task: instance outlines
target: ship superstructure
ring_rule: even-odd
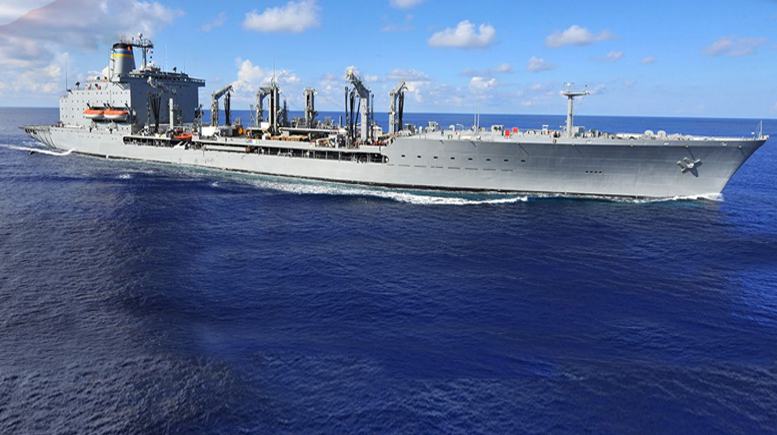
[[[344,121],[317,120],[314,88],[306,89],[304,118],[291,120],[277,82],[273,81],[258,90],[249,126],[231,118],[230,103],[232,88],[229,84],[211,94],[211,121],[204,124],[197,90],[206,83],[178,71],[163,71],[147,59],[154,45],[141,36],[113,44],[108,77],[98,77],[71,90],[60,100],[60,123],[54,126],[28,126],[24,128],[31,137],[52,147],[83,154],[198,166],[227,170],[350,183],[413,188],[642,197],[692,196],[719,193],[742,164],[769,138],[761,133],[754,137],[726,138],[647,132],[634,134],[601,132],[574,126],[574,98],[588,94],[568,88],[560,94],[568,98],[567,124],[560,129],[522,129],[493,126],[489,128],[443,128],[432,122],[425,126],[403,125],[405,82],[401,80],[390,93],[389,130],[385,133],[374,121],[373,94],[353,71],[346,73]],[[140,68],[135,66],[134,49],[143,54]],[[219,103],[223,98],[225,119],[221,123]]]
[[[182,72],[165,72],[148,59],[154,44],[141,34],[136,38],[127,39],[113,44],[107,76],[92,77],[83,86],[79,83],[60,99],[60,123],[67,126],[98,130],[106,129],[134,134],[144,130],[174,129],[176,125],[192,124],[198,103],[198,89],[206,84],[203,80],[195,79]],[[136,47],[142,55],[141,65],[137,69],[133,52]]]

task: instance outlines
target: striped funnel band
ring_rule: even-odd
[[[123,57],[133,57],[133,53],[130,47],[128,46],[114,46],[113,51],[111,55],[112,58]]]

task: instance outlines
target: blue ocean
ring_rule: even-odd
[[[265,434],[269,433],[512,434],[756,434],[777,432],[777,145],[772,138],[738,172],[720,196],[652,201],[399,190],[323,183],[70,155],[29,154],[36,146],[17,126],[57,122],[57,109],[0,109],[0,434]],[[577,117],[577,124],[606,131],[665,130],[669,133],[751,136],[760,120],[605,117]],[[563,124],[562,116],[482,115],[480,123],[528,128]],[[472,115],[408,114],[405,122],[472,125]],[[765,120],[763,131],[777,135],[777,120]]]

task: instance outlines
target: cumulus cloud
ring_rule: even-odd
[[[650,64],[658,62],[656,58],[652,56],[648,56],[640,61],[641,64]]]
[[[475,25],[466,20],[459,23],[455,29],[449,28],[436,33],[428,40],[428,44],[433,47],[473,48],[485,48],[490,46],[495,42],[496,32],[495,28],[488,24],[481,24],[476,30]]]
[[[225,23],[226,19],[226,13],[222,11],[219,15],[212,20],[205,23],[200,26],[200,30],[203,31],[208,32],[215,28],[221,27]]]
[[[256,31],[264,33],[302,33],[311,28],[320,26],[320,8],[315,0],[304,0],[299,2],[291,1],[282,7],[267,8],[260,15],[256,9],[246,14],[243,24],[243,29]]]
[[[116,41],[118,34],[134,35],[139,31],[151,37],[184,13],[180,10],[168,8],[158,3],[133,0],[103,0],[97,4],[92,0],[56,0],[42,7],[28,11],[10,23],[0,26],[0,82],[5,83],[5,92],[24,92],[27,97],[34,98],[38,94],[54,94],[64,89],[65,63],[69,60],[72,69],[71,52],[90,52]],[[83,73],[71,69],[70,78],[83,77]],[[10,6],[18,6],[18,2],[11,0]]]
[[[708,56],[743,56],[755,54],[757,48],[767,43],[767,38],[742,38],[735,36],[728,36],[720,38],[715,42],[706,48],[703,53]]]
[[[574,45],[581,46],[615,38],[617,36],[607,30],[602,31],[598,34],[594,34],[586,28],[577,25],[573,25],[561,32],[556,32],[547,37],[545,42],[545,46],[555,48],[570,45]]]
[[[464,69],[461,73],[462,76],[469,77],[480,76],[487,77],[491,77],[497,74],[505,74],[510,73],[513,71],[511,63],[504,63],[494,68],[491,68],[483,70],[477,70],[469,68]]]
[[[540,72],[550,70],[556,68],[555,64],[548,63],[545,59],[532,56],[530,59],[527,68],[528,71],[533,72]]]
[[[472,77],[469,84],[470,88],[476,91],[484,91],[493,88],[498,84],[496,78],[487,79],[482,77]]]
[[[300,80],[293,72],[283,69],[273,71],[269,69],[264,69],[254,64],[248,59],[236,58],[235,61],[238,68],[237,79],[232,84],[233,88],[236,93],[243,92],[255,93],[261,85],[269,84],[274,77],[279,85],[297,84]]]
[[[416,6],[424,2],[424,0],[390,0],[389,2],[392,7],[400,9],[408,9]]]
[[[299,77],[291,71],[283,69],[273,71],[271,68],[262,68],[248,59],[243,59],[239,57],[235,59],[235,64],[238,69],[237,75],[237,79],[231,83],[233,88],[235,101],[251,104],[254,103],[256,93],[260,87],[268,85],[273,79],[278,83],[283,91],[288,91],[291,96],[299,98],[299,89],[294,88],[300,81]],[[283,88],[288,86],[290,89]]]

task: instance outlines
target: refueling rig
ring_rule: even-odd
[[[350,148],[362,145],[384,145],[402,130],[404,99],[404,93],[408,89],[405,80],[401,81],[390,93],[389,131],[385,134],[380,126],[375,125],[373,107],[374,96],[357,75],[350,71],[345,75],[350,85],[345,87],[345,123],[341,122],[337,125],[328,118],[323,121],[317,120],[318,113],[315,109],[315,89],[311,87],[304,89],[305,103],[303,117],[289,120],[287,101],[281,99],[282,92],[275,78],[266,86],[260,87],[255,95],[255,104],[250,106],[251,122],[249,126],[244,126],[239,118],[232,124],[231,117],[231,101],[232,85],[228,85],[211,94],[211,121],[209,126],[203,126],[195,120],[193,133],[203,138],[244,137],[248,139],[313,142],[320,146],[345,147]],[[219,113],[220,109],[219,102],[223,98],[224,102],[225,124],[220,124]],[[201,120],[202,114],[201,107],[197,109],[196,120]],[[180,135],[181,131],[175,131],[176,137],[189,137]]]

